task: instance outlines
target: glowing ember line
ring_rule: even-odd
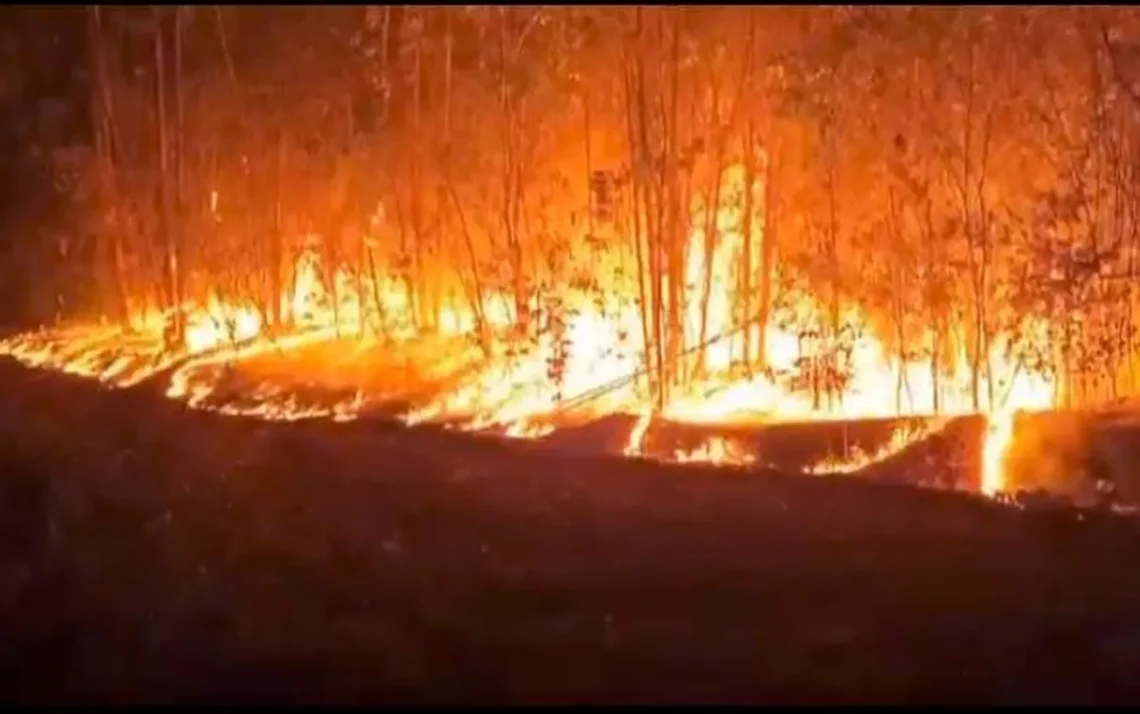
[[[723,437],[714,436],[707,439],[697,448],[690,450],[678,450],[674,452],[673,459],[679,463],[705,463],[719,465],[748,465],[756,462],[756,457],[739,448],[735,443]]]
[[[895,429],[887,442],[870,454],[857,447],[845,456],[826,459],[806,469],[805,473],[817,475],[833,475],[854,473],[886,460],[920,443],[941,432],[949,422],[943,419],[923,425],[902,426]]]

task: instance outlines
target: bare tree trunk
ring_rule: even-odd
[[[524,200],[517,133],[518,112],[515,99],[508,83],[508,74],[514,63],[507,46],[513,42],[510,31],[511,8],[499,7],[499,37],[498,48],[500,129],[502,164],[502,191],[501,218],[512,272],[511,283],[514,305],[516,334],[521,337],[529,334],[530,320],[523,250],[523,238],[519,218],[521,204]]]
[[[709,187],[706,193],[706,212],[704,226],[704,269],[701,276],[700,306],[700,317],[697,344],[703,346],[707,340],[708,308],[711,295],[714,269],[714,257],[719,237],[718,222],[724,167],[724,155],[726,150],[727,136],[721,133],[719,110],[719,87],[714,83],[711,90],[713,108],[712,129],[714,133],[713,164]],[[706,365],[706,349],[701,346],[696,361],[698,372],[703,372]]]
[[[382,125],[387,128],[390,112],[391,97],[393,90],[391,79],[389,62],[391,37],[392,6],[387,5],[383,7],[382,15],[381,40],[382,51],[380,60],[383,91]]]
[[[972,308],[971,391],[974,410],[981,411],[983,373],[987,372],[988,358],[987,322],[985,310],[988,259],[988,227],[985,223],[984,205],[975,212],[972,197],[981,198],[981,185],[985,176],[976,176],[973,165],[973,153],[976,149],[974,125],[976,114],[976,45],[971,42],[968,62],[962,154],[962,166],[959,189],[962,205],[964,230],[967,242],[967,265],[973,303]],[[985,172],[984,160],[978,171]]]
[[[626,126],[628,139],[630,163],[631,204],[630,217],[634,244],[644,360],[650,397],[655,399],[657,392],[658,375],[653,349],[652,312],[655,308],[650,299],[650,295],[647,250],[651,249],[651,243],[646,235],[648,231],[647,221],[648,211],[645,200],[644,173],[640,135],[637,129],[638,63],[637,57],[632,60],[626,54],[623,69]],[[638,7],[634,10],[637,27],[640,34],[642,8]],[[634,49],[640,55],[640,46]]]
[[[152,6],[152,17],[154,28],[154,55],[153,59],[155,75],[154,94],[154,111],[158,129],[157,134],[158,176],[159,181],[157,214],[159,219],[160,240],[165,244],[166,288],[168,306],[173,309],[173,333],[170,337],[175,344],[181,345],[184,339],[185,323],[179,286],[178,246],[174,237],[168,151],[169,143],[166,111],[165,60],[165,51],[160,10],[157,6]]]
[[[1127,388],[1130,392],[1136,390],[1137,385],[1136,368],[1136,361],[1137,349],[1136,342],[1137,322],[1136,318],[1137,284],[1137,239],[1140,233],[1137,229],[1136,200],[1135,196],[1129,194],[1127,200],[1130,206],[1131,217],[1128,222],[1127,261],[1127,283],[1125,300],[1126,310],[1126,329],[1125,352],[1127,356]]]
[[[471,268],[473,288],[470,292],[469,298],[475,319],[478,337],[485,356],[491,356],[491,338],[490,327],[485,315],[485,300],[483,286],[481,279],[477,254],[475,250],[473,237],[449,172],[444,171],[445,188],[455,210],[460,227]]]
[[[292,316],[283,315],[282,301],[285,297],[282,272],[284,268],[284,229],[283,212],[285,181],[285,131],[283,122],[278,126],[275,157],[274,202],[270,257],[270,296],[272,323],[277,330],[283,328],[285,320],[292,320]],[[284,81],[278,85],[278,95],[284,107],[285,91]]]
[[[453,49],[454,45],[452,9],[447,7],[443,11],[445,15],[444,62],[444,128],[445,148],[450,149],[452,126],[452,93],[453,71]]]
[[[347,225],[355,235],[356,250],[354,276],[357,310],[357,340],[363,340],[367,337],[369,305],[370,300],[381,323],[386,322],[383,318],[384,305],[378,298],[379,292],[366,290],[364,282],[366,274],[371,276],[375,287],[375,272],[370,249],[367,243],[367,232],[361,222],[363,214],[358,179],[357,164],[353,158],[360,155],[362,150],[357,141],[357,129],[355,120],[352,94],[345,94],[344,102],[346,143],[349,148],[346,169],[350,176],[346,210]]]
[[[669,390],[684,383],[688,372],[682,368],[682,354],[684,343],[684,290],[685,258],[690,220],[688,206],[682,200],[680,184],[679,148],[680,144],[679,107],[680,49],[684,8],[676,8],[671,13],[672,38],[669,63],[670,69],[669,105],[667,116],[666,136],[661,166],[664,187],[663,194],[667,203],[668,226],[665,233],[667,254],[668,306],[666,327],[667,341],[666,364],[670,370],[666,381]],[[664,22],[662,22],[662,33],[664,41]]]
[[[775,270],[775,260],[779,237],[779,223],[781,219],[779,208],[780,195],[779,190],[779,151],[777,146],[773,145],[766,150],[764,214],[764,231],[762,237],[759,272],[760,277],[758,316],[757,322],[760,331],[757,353],[758,362],[762,368],[767,368],[769,356],[767,352],[766,335],[771,316],[771,307],[773,296],[772,282]]]
[[[753,376],[752,351],[752,337],[757,324],[752,312],[753,244],[754,219],[753,214],[755,210],[754,189],[756,174],[754,136],[754,125],[749,121],[746,125],[743,140],[744,168],[744,188],[741,257],[741,265],[739,273],[739,286],[741,321],[744,327],[741,356],[744,369],[749,378]],[[763,330],[762,323],[759,329]]]
[[[185,253],[185,238],[188,216],[186,191],[184,94],[183,87],[183,43],[185,7],[180,5],[174,8],[174,99],[175,105],[174,178],[175,182],[172,235],[174,242],[175,268],[172,281],[175,296],[180,302],[183,296],[182,271]]]
[[[585,167],[585,185],[587,201],[587,233],[592,239],[595,234],[595,229],[593,181],[593,167],[591,147],[591,135],[590,95],[588,87],[582,93],[583,115],[583,132]]]
[[[939,313],[941,308],[930,296],[936,286],[927,285],[927,296],[928,316],[932,325],[930,368],[932,391],[932,410],[936,416],[941,412],[941,356],[945,347],[946,337],[944,326],[945,316]],[[927,196],[925,200],[925,237],[927,261],[927,281],[939,280],[941,268],[936,266],[934,251],[935,240],[933,224],[933,211],[931,198]]]
[[[744,38],[743,62],[739,86],[733,110],[734,124],[739,110],[743,108],[748,118],[745,122],[742,144],[744,177],[743,215],[741,227],[742,237],[736,301],[740,313],[742,330],[740,358],[747,376],[752,377],[753,336],[759,331],[763,342],[763,327],[757,325],[752,314],[752,296],[754,263],[753,258],[754,243],[753,239],[755,202],[754,187],[756,181],[755,140],[755,128],[749,113],[753,106],[753,93],[752,84],[755,66],[755,44],[756,13],[755,8],[750,8]]]
[[[416,36],[414,48],[412,80],[412,104],[413,112],[412,123],[414,139],[410,147],[412,154],[412,175],[410,189],[410,213],[412,232],[414,239],[412,258],[412,272],[415,289],[410,293],[413,300],[412,312],[415,317],[415,324],[418,330],[425,322],[423,312],[424,301],[423,290],[423,280],[427,237],[424,223],[422,198],[423,192],[422,147],[420,143],[423,139],[421,129],[422,111],[423,59],[423,42],[424,8],[416,8]],[[408,7],[407,12],[411,13],[413,9]]]
[[[656,159],[655,144],[650,140],[648,94],[646,85],[645,46],[644,28],[642,21],[643,10],[639,7],[636,11],[638,21],[637,102],[637,127],[639,131],[640,158],[638,166],[643,178],[642,190],[647,230],[648,260],[650,287],[650,324],[652,339],[646,349],[652,349],[656,377],[655,406],[658,411],[662,410],[666,401],[667,377],[664,360],[663,297],[662,240],[664,215],[661,188],[654,179],[661,172],[655,171]]]
[[[91,104],[98,170],[97,190],[102,219],[99,231],[100,244],[108,240],[112,271],[111,278],[117,303],[116,308],[123,324],[129,327],[132,311],[125,266],[121,221],[117,219],[123,209],[116,188],[116,170],[113,152],[113,133],[110,128],[113,121],[111,90],[106,62],[105,39],[103,33],[100,6],[92,5],[87,7],[89,52],[92,65]]]
[[[837,138],[832,133],[827,139],[827,167],[826,176],[828,216],[826,234],[829,281],[829,329],[827,357],[829,367],[827,377],[832,377],[830,366],[834,366],[832,358],[840,344],[841,331],[840,318],[840,307],[842,271],[839,255],[840,221],[839,216],[839,180],[837,167],[838,155]],[[837,394],[828,378],[825,388],[829,410],[835,408]]]

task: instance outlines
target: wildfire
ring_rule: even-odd
[[[435,394],[410,396],[399,389],[407,380],[394,377],[388,390],[347,389],[332,399],[305,399],[280,384],[265,382],[234,386],[234,374],[250,361],[349,338],[364,344],[384,334],[386,352],[412,351],[424,338],[417,333],[408,291],[394,277],[357,275],[344,266],[323,266],[317,252],[307,248],[295,262],[295,279],[280,298],[279,313],[288,317],[289,332],[266,335],[266,313],[253,304],[210,293],[203,302],[183,304],[184,340],[174,349],[167,344],[166,327],[173,314],[152,312],[132,320],[132,327],[80,326],[21,335],[0,343],[0,351],[28,365],[55,369],[125,388],[165,374],[167,397],[224,414],[284,420],[320,417],[347,420],[396,395],[413,401],[401,418],[409,424],[438,421],[469,430],[493,430],[510,437],[537,438],[556,430],[559,415],[637,414],[623,453],[638,456],[655,414],[683,424],[933,415],[935,403],[941,416],[972,413],[965,353],[936,385],[927,364],[901,362],[867,329],[860,330],[844,354],[852,379],[828,389],[825,400],[794,383],[794,376],[821,365],[834,346],[772,323],[757,325],[739,315],[737,295],[744,283],[741,265],[757,266],[764,225],[762,186],[745,187],[743,169],[734,166],[723,179],[737,194],[753,190],[756,215],[744,222],[742,201],[725,199],[711,224],[704,220],[708,208],[696,205],[685,258],[679,372],[686,373],[662,403],[655,403],[647,375],[642,308],[628,284],[597,293],[585,288],[566,288],[554,303],[536,293],[527,306],[542,326],[532,344],[521,350],[505,336],[516,322],[515,297],[489,290],[478,315],[494,338],[484,354],[468,343],[416,364],[436,386]],[[1007,365],[996,345],[989,361],[991,378],[1005,381],[1006,400],[991,411],[983,450],[983,491],[989,495],[1003,488],[1002,457],[1011,437],[1013,410],[1050,407],[1056,392],[1051,380]],[[872,453],[854,452],[807,468],[808,473],[849,473],[897,453],[937,431],[934,426],[898,430],[884,447]],[[472,308],[451,304],[438,311],[437,338],[458,344],[476,331],[477,314]],[[674,460],[748,464],[756,459],[723,439],[710,440],[696,450],[675,452]],[[809,293],[793,302],[800,317],[822,323],[825,313]],[[583,259],[631,264],[630,250],[618,247]],[[847,305],[841,315],[844,324],[867,326],[866,317],[857,306]],[[764,370],[748,370],[747,356],[764,353]],[[756,236],[743,235],[745,224],[753,225]],[[716,236],[705,235],[706,224],[716,228]]]
[[[809,473],[820,475],[830,475],[852,473],[889,458],[941,431],[948,422],[944,419],[927,424],[899,427],[893,431],[888,441],[873,452],[869,453],[855,446],[849,453],[841,456],[828,458],[808,468]],[[989,442],[987,439],[985,448],[989,448]]]

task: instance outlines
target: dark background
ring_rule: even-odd
[[[48,306],[30,306],[24,299],[37,277],[33,272],[8,270],[13,263],[25,264],[19,258],[33,251],[55,248],[50,243],[61,238],[66,229],[65,197],[55,188],[50,170],[52,148],[90,141],[90,127],[86,101],[87,85],[83,58],[86,52],[83,7],[7,7],[0,9],[0,148],[4,160],[0,164],[0,329],[10,328],[44,315]]]

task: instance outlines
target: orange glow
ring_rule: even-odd
[[[418,396],[401,417],[409,424],[440,421],[469,430],[493,429],[513,438],[538,438],[556,429],[559,417],[622,413],[639,415],[623,453],[637,456],[654,414],[678,422],[714,424],[933,415],[936,389],[940,417],[973,413],[967,356],[963,347],[935,386],[928,363],[902,362],[873,334],[865,311],[857,304],[842,305],[842,322],[861,327],[847,357],[851,380],[819,400],[785,378],[824,355],[829,346],[819,337],[804,337],[774,323],[747,326],[738,311],[742,264],[756,267],[764,230],[763,185],[744,186],[744,168],[735,165],[723,174],[725,200],[716,213],[717,237],[710,242],[699,227],[688,238],[682,290],[681,353],[690,356],[704,353],[700,370],[683,363],[687,377],[676,382],[661,410],[656,409],[643,371],[646,354],[635,280],[606,285],[601,293],[569,286],[558,294],[566,310],[563,331],[543,330],[530,346],[519,350],[507,335],[515,321],[515,298],[504,291],[486,290],[481,308],[492,339],[489,358],[470,345],[418,360],[416,368],[434,375],[435,393]],[[197,408],[277,420],[312,418],[350,419],[399,392],[399,378],[385,394],[358,388],[349,394],[314,405],[302,403],[289,390],[272,383],[248,384],[238,400],[224,398],[228,370],[257,359],[351,337],[367,347],[376,331],[386,334],[385,352],[413,351],[424,338],[416,332],[408,294],[396,277],[356,275],[345,266],[322,266],[317,253],[307,249],[296,258],[295,280],[280,297],[280,310],[290,318],[289,332],[269,337],[255,304],[210,293],[203,302],[184,304],[185,338],[181,346],[167,348],[162,329],[171,314],[139,315],[131,331],[105,326],[82,326],[21,335],[0,343],[0,351],[30,366],[57,369],[125,388],[166,372],[166,396]],[[1000,405],[982,405],[990,421],[983,449],[983,492],[991,495],[1003,489],[1002,465],[1015,409],[1048,409],[1056,399],[1055,383],[1005,359],[998,339],[989,356],[989,372],[1005,396]],[[808,473],[850,473],[897,453],[938,430],[898,430],[886,446],[872,454],[854,453],[810,467]],[[438,322],[439,337],[456,341],[475,333],[475,310],[454,302],[441,306]],[[715,439],[692,451],[675,453],[676,460],[747,464],[754,460],[723,439]],[[803,292],[791,303],[798,322],[811,326],[824,325],[826,312],[814,296]],[[635,265],[633,246],[614,241],[597,259],[607,265]],[[763,345],[768,369],[741,376],[746,340],[752,355]],[[740,196],[749,189],[754,195],[753,237],[746,242]],[[704,227],[705,207],[694,205],[692,226]],[[544,303],[533,295],[529,309],[538,315]]]

